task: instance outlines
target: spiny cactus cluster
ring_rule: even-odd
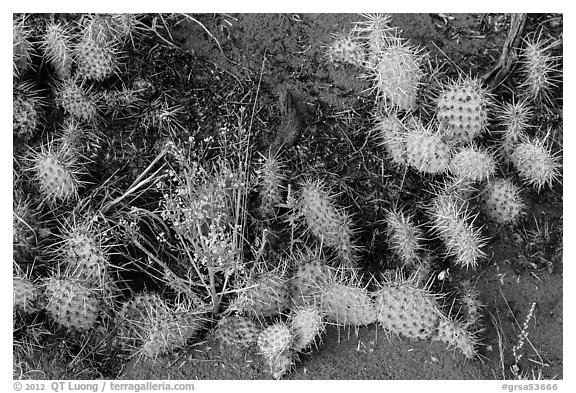
[[[550,43],[536,38],[523,42],[519,72],[526,77],[511,98],[503,99],[474,76],[447,77],[430,69],[431,56],[405,39],[387,15],[368,15],[346,35],[334,36],[326,55],[336,68],[343,65],[372,87],[363,92],[374,97],[372,129],[343,137],[353,146],[358,168],[378,167],[378,181],[356,182],[326,170],[295,163],[288,148],[256,155],[256,122],[245,125],[245,115],[219,116],[217,133],[193,129],[206,114],[178,101],[156,83],[172,79],[162,75],[146,75],[153,54],[140,50],[151,42],[167,45],[155,19],[127,14],[34,15],[35,29],[26,17],[14,19],[13,135],[25,152],[15,154],[13,218],[14,334],[23,334],[28,321],[45,318],[42,327],[73,344],[67,350],[88,346],[91,354],[106,352],[112,357],[154,360],[214,335],[226,351],[256,351],[272,376],[279,379],[296,366],[301,355],[320,346],[328,325],[355,329],[376,324],[390,336],[441,341],[471,360],[478,355],[482,310],[477,289],[471,283],[457,287],[460,310],[454,313],[445,290],[433,285],[439,269],[470,276],[488,265],[486,233],[481,225],[520,226],[528,208],[530,192],[551,190],[561,178],[562,164],[557,141],[539,127],[535,116],[553,103],[559,68]],[[106,351],[92,340],[104,332]],[[49,84],[39,84],[34,75],[48,75]],[[127,165],[112,169],[111,157]],[[294,150],[312,152],[304,142]],[[302,131],[302,140],[319,130]],[[199,103],[206,98],[189,91]],[[133,150],[132,162],[123,160]]]
[[[194,306],[186,302],[172,305],[158,295],[145,293],[136,295],[123,303],[121,308],[116,315],[114,323],[118,332],[116,345],[130,354],[152,359],[182,347],[198,332],[202,325],[202,315],[194,310]]]

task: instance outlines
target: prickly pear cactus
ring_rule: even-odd
[[[35,135],[40,123],[39,107],[40,101],[38,94],[34,92],[33,88],[31,84],[21,84],[16,85],[13,89],[13,135],[24,141],[27,141],[35,136]]]
[[[13,19],[13,73],[15,76],[19,76],[26,72],[30,67],[33,48],[32,47],[32,43],[30,42],[31,30],[26,24],[24,18]]]
[[[334,276],[324,289],[321,298],[321,306],[322,310],[328,319],[338,324],[346,325],[361,326],[370,324],[376,322],[376,308],[368,291],[359,285],[358,280],[347,280],[338,278],[335,274]]]
[[[550,149],[546,145],[546,139],[534,139],[522,142],[516,145],[511,156],[511,160],[522,179],[528,184],[534,187],[539,191],[546,186],[550,187],[557,179],[560,175],[560,166],[558,156],[551,153]]]
[[[196,315],[190,313],[187,307],[181,308],[177,307],[175,310],[171,309],[169,314],[163,317],[157,318],[151,318],[145,322],[145,329],[141,346],[136,352],[139,355],[147,358],[152,359],[178,349],[185,347],[188,341],[197,333],[201,326],[200,321]]]
[[[257,340],[257,343],[260,353],[267,358],[275,358],[279,356],[290,349],[294,338],[290,329],[284,322],[277,322],[267,327],[259,333]]]
[[[476,357],[477,353],[475,347],[477,346],[478,340],[474,334],[470,330],[470,326],[467,324],[458,322],[446,317],[441,317],[437,327],[431,338],[437,341],[442,341],[448,344],[449,348],[454,349],[458,349],[469,359]]]
[[[248,282],[246,286],[248,288],[240,293],[232,306],[240,312],[252,315],[258,318],[275,316],[281,313],[290,307],[290,298],[288,282],[283,276],[274,272],[268,272],[260,275],[253,280]]]
[[[41,296],[41,292],[40,287],[35,284],[28,278],[21,276],[13,276],[13,303],[14,311],[18,311],[27,314],[33,313],[41,310],[38,303]]]
[[[53,22],[48,22],[40,41],[40,45],[43,53],[43,57],[53,68],[58,76],[63,79],[70,78],[72,72],[73,54],[72,56],[73,46],[73,40],[74,36],[72,32],[72,28],[69,23]]]
[[[225,343],[229,345],[242,348],[249,347],[257,341],[257,338],[260,331],[257,324],[250,318],[238,315],[232,315],[221,318],[216,328],[216,336],[220,338]]]
[[[56,146],[56,142],[50,142],[42,147],[41,151],[35,154],[33,158],[34,167],[32,168],[35,173],[38,187],[40,191],[50,203],[64,202],[77,197],[80,186],[79,176],[82,172],[79,165],[77,157],[68,154],[65,150],[60,147]]]
[[[99,288],[107,284],[110,279],[108,275],[108,260],[99,233],[90,225],[90,221],[86,220],[86,223],[74,222],[66,232],[63,237],[61,255],[69,275],[79,279],[87,286],[91,288]]]
[[[485,253],[482,249],[486,243],[479,230],[474,227],[473,223],[477,216],[466,209],[466,205],[455,195],[447,193],[445,194],[441,193],[433,198],[429,211],[432,221],[432,228],[437,233],[444,244],[447,255],[453,257],[456,265],[467,268],[475,268],[478,264],[480,260],[486,257]]]
[[[299,203],[299,209],[306,222],[308,229],[324,244],[335,249],[344,264],[350,266],[355,265],[355,254],[356,248],[352,240],[353,232],[351,219],[348,213],[342,209],[338,209],[333,201],[334,197],[321,180],[316,181],[308,179],[301,186],[301,197]]]
[[[137,22],[135,14],[129,14],[96,14],[84,15],[80,22],[84,26],[83,33],[84,37],[88,37],[100,43],[123,43],[131,34],[133,32]]]
[[[552,55],[551,50],[556,45],[549,40],[534,36],[525,40],[523,49],[521,47],[520,65],[521,71],[524,77],[520,87],[524,92],[524,96],[534,102],[539,106],[549,105],[552,101],[552,90],[558,85],[559,75],[559,70],[557,62],[557,58]]]
[[[402,111],[408,111],[413,109],[417,106],[418,90],[423,73],[421,69],[422,56],[419,52],[418,48],[410,45],[399,38],[389,39],[387,45],[381,48],[379,52],[373,58],[373,64],[370,65],[374,80],[374,87],[377,92],[379,97],[386,103]]]
[[[96,296],[95,292],[86,287],[78,280],[73,278],[52,276],[47,279],[45,285],[45,291],[47,302],[45,308],[47,312],[54,321],[68,329],[84,332],[96,327],[100,313],[100,299]]]
[[[111,76],[115,72],[117,61],[116,59],[117,55],[111,42],[101,43],[89,37],[84,37],[77,45],[74,51],[74,58],[77,66],[76,71],[79,76],[90,80],[101,81]]]
[[[453,82],[444,87],[437,101],[437,117],[440,123],[440,130],[446,143],[455,146],[469,143],[486,131],[488,123],[488,109],[490,102],[487,91],[481,85],[480,81],[475,79],[466,78],[457,82]]]
[[[294,310],[289,320],[289,326],[293,335],[293,341],[292,348],[296,351],[301,351],[312,345],[315,341],[316,337],[320,336],[325,329],[322,314],[319,309],[314,306],[306,306],[308,307],[297,308]]]
[[[303,306],[316,304],[329,275],[328,269],[321,258],[316,258],[306,255],[304,260],[301,260],[291,278],[289,283],[290,287],[290,293],[292,300],[295,305]]]
[[[115,322],[117,334],[115,344],[130,354],[152,359],[184,346],[189,339],[194,336],[201,326],[201,319],[190,304],[186,302],[171,306],[156,294],[140,294],[124,302],[115,317]]]
[[[271,357],[265,357],[265,361],[268,367],[269,371],[276,380],[281,379],[284,375],[288,373],[293,366],[296,361],[297,356],[293,350],[290,349],[283,352],[277,356]]]
[[[82,85],[78,85],[73,79],[65,79],[58,87],[56,94],[56,103],[63,108],[65,112],[77,119],[82,121],[91,122],[96,120],[98,116],[98,106],[96,96],[88,89]]]
[[[28,201],[15,193],[13,200],[13,260],[17,263],[22,265],[32,263],[37,246],[36,242],[37,236],[35,232],[35,225],[36,219]]]
[[[366,58],[366,53],[363,46],[351,36],[336,36],[334,40],[327,49],[326,54],[329,60],[334,66],[351,65],[359,67],[363,66]]]
[[[496,179],[486,183],[483,188],[480,198],[480,208],[485,215],[498,224],[513,224],[517,222],[523,214],[525,206],[520,195],[520,189],[516,186],[508,179]]]
[[[266,219],[272,219],[277,216],[276,208],[283,202],[283,196],[282,196],[284,177],[282,165],[278,158],[274,157],[264,157],[260,167],[257,172],[260,198],[260,204],[259,211],[262,217]]]
[[[448,168],[452,154],[450,147],[445,143],[439,135],[422,126],[410,130],[405,137],[407,161],[410,166],[416,170],[421,172],[433,174],[440,174],[445,172]]]
[[[411,338],[428,339],[432,337],[439,323],[442,314],[437,301],[438,297],[425,289],[417,287],[408,279],[395,278],[382,283],[380,287],[375,291],[374,296],[376,307],[377,320],[388,332],[399,335]]]
[[[412,266],[418,265],[423,248],[422,241],[424,238],[423,230],[418,226],[414,224],[413,218],[400,209],[396,207],[385,212],[385,220],[388,245],[392,251],[399,259],[403,265]]]
[[[467,146],[460,149],[455,153],[450,162],[449,171],[457,178],[467,181],[477,182],[486,180],[493,176],[496,170],[496,161],[492,154],[475,146]]]
[[[396,115],[390,114],[391,115],[378,116],[376,120],[377,124],[373,131],[388,154],[394,163],[402,167],[408,166],[405,136],[407,133],[406,127]]]
[[[462,311],[464,319],[469,326],[479,326],[481,323],[481,309],[485,306],[481,303],[480,296],[480,291],[476,289],[471,280],[464,280],[458,284],[457,288],[460,305],[462,304]]]
[[[522,100],[510,102],[506,102],[498,106],[496,112],[496,119],[498,120],[500,128],[498,133],[502,135],[502,139],[517,142],[523,139],[526,130],[530,125],[530,121],[534,114],[533,108],[528,103],[526,99]]]

